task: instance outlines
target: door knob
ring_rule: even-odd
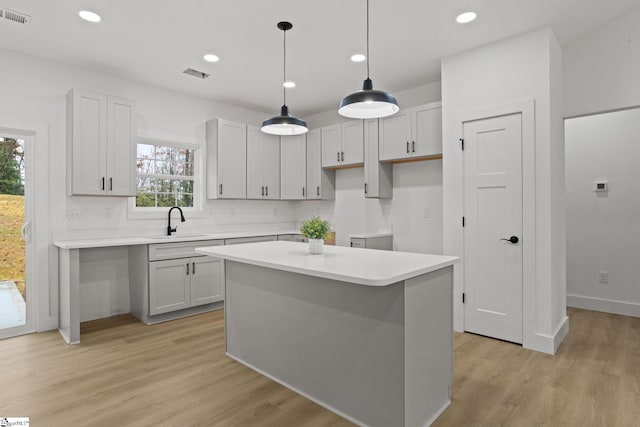
[[[499,239],[502,241],[507,241],[513,244],[517,244],[519,242],[519,238],[516,236],[512,236],[508,239],[504,239],[506,238]]]

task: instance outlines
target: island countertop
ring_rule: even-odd
[[[389,251],[333,246],[325,246],[324,254],[314,255],[309,254],[307,244],[287,241],[272,241],[229,246],[204,247],[195,249],[199,253],[232,261],[296,273],[369,286],[385,286],[449,266],[457,262],[460,258],[449,256]]]

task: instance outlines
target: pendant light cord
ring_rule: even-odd
[[[284,54],[283,65],[283,105],[286,105],[286,86],[285,88],[284,84],[286,81],[286,30],[283,30],[283,42],[284,40],[283,47]]]
[[[369,73],[370,75],[369,68],[369,56],[370,58],[369,51],[369,0],[367,0],[366,4],[367,4],[366,16],[367,38],[366,40],[367,48],[366,54],[367,58],[367,79],[369,79]]]

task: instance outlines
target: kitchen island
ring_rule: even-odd
[[[455,257],[340,247],[326,247],[323,255],[308,255],[306,244],[280,241],[228,246],[197,248],[196,252],[225,259],[225,318],[227,355],[355,423],[368,426],[428,426],[449,406],[452,375],[452,304],[453,264],[457,261]]]

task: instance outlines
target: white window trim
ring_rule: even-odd
[[[195,157],[194,164],[194,180],[193,197],[194,207],[185,207],[181,208],[186,218],[200,218],[206,216],[203,209],[204,199],[204,143],[200,142],[194,138],[164,134],[160,134],[145,132],[139,132],[136,143],[168,146],[172,147],[193,149]],[[128,219],[154,219],[165,218],[169,208],[165,207],[148,207],[142,208],[135,205],[136,201],[136,197],[128,197],[128,204],[127,215]]]

